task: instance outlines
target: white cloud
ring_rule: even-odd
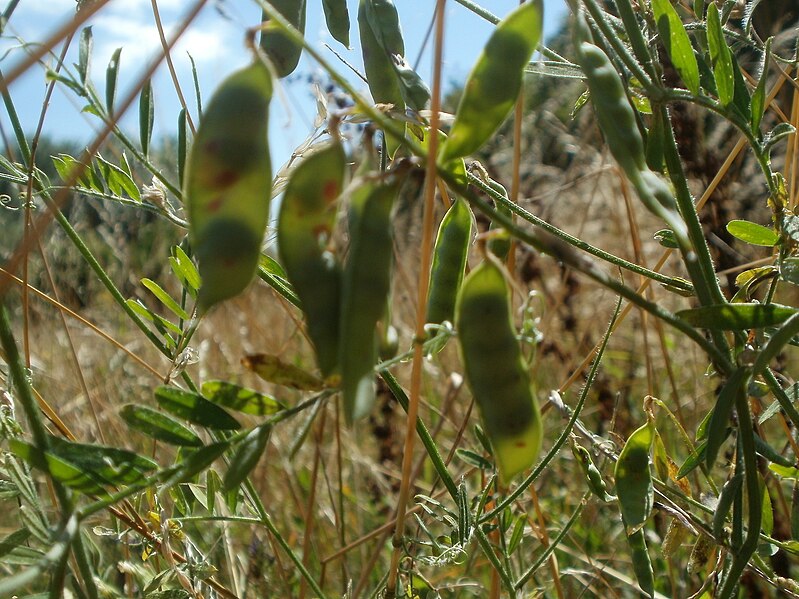
[[[100,64],[107,63],[113,51],[118,47],[122,47],[122,65],[140,65],[148,62],[162,51],[162,44],[156,27],[153,23],[143,20],[136,22],[125,16],[108,14],[102,15],[95,21],[93,29],[95,40],[95,60]],[[195,26],[188,29],[171,51],[173,56],[185,56],[186,51],[190,53],[198,63],[217,58],[229,50],[224,29]],[[164,24],[165,34],[169,40],[173,24]]]

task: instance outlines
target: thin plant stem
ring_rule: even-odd
[[[445,8],[445,0],[437,0],[436,5],[433,69],[429,147],[426,166],[424,193],[424,213],[417,300],[416,305],[417,309],[409,404],[402,467],[402,477],[397,502],[396,528],[393,539],[393,548],[387,584],[387,595],[389,599],[395,596],[399,564],[402,553],[402,541],[405,525],[405,513],[412,481],[411,476],[413,465],[414,443],[416,437],[414,431],[419,409],[423,363],[423,344],[426,334],[424,326],[426,322],[426,301],[429,285],[434,227],[435,194],[436,190],[439,117],[441,105],[441,79],[442,75]]]

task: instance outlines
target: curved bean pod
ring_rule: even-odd
[[[441,149],[440,160],[443,165],[453,158],[466,156],[477,150],[499,127],[511,111],[521,89],[524,69],[530,60],[541,37],[543,18],[543,0],[530,0],[522,4],[498,23],[467,80],[448,139]]]
[[[472,230],[472,213],[465,201],[457,198],[441,221],[435,243],[431,270],[426,317],[427,322],[439,324],[445,321],[453,322],[457,295],[463,279]]]
[[[375,401],[375,377],[373,369],[378,353],[376,327],[384,312],[390,288],[393,247],[391,224],[392,208],[403,179],[390,173],[384,180],[377,182],[366,181],[355,190],[350,202],[349,219],[350,248],[342,280],[339,357],[344,408],[348,423],[368,414]]]
[[[346,47],[349,47],[349,33],[350,23],[346,0],[323,0],[323,7],[328,30],[333,37]]]
[[[296,69],[302,53],[302,47],[296,44],[281,32],[267,29],[262,32],[260,40],[260,46],[271,60],[275,67],[276,73],[280,78],[286,77]],[[299,31],[304,33],[306,17],[306,0],[271,0],[272,6],[278,11]],[[262,18],[266,22],[270,16],[264,12]]]
[[[494,257],[488,255],[485,261],[475,268],[463,282],[456,309],[456,324],[466,378],[482,417],[486,433],[493,447],[501,478],[506,484],[516,475],[532,465],[540,450],[542,439],[542,424],[539,408],[512,321],[509,290],[503,270]]]
[[[306,318],[308,333],[315,349],[318,365],[323,376],[329,376],[338,366],[339,328],[338,312],[341,282],[341,268],[335,258],[326,248],[334,228],[336,215],[335,203],[343,187],[346,162],[346,156],[340,143],[336,142],[312,153],[299,164],[289,178],[278,217],[277,236],[279,258],[293,287],[299,298]]]
[[[221,84],[206,107],[191,149],[185,172],[184,200],[189,222],[190,239],[199,263],[199,272],[202,282],[198,297],[198,311],[202,314],[213,305],[238,294],[248,285],[256,272],[262,241],[268,220],[272,177],[267,135],[269,104],[272,93],[271,75],[262,63],[256,62],[233,74]]]

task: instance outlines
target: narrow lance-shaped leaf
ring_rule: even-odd
[[[204,444],[195,433],[174,419],[150,408],[131,404],[127,404],[120,412],[121,417],[131,427],[152,438],[177,446],[199,447]]]
[[[93,46],[93,39],[92,26],[87,26],[81,31],[79,45],[79,54],[77,68],[81,83],[85,85],[91,85],[91,58]]]
[[[238,411],[249,414],[262,416],[271,415],[283,410],[284,406],[273,398],[249,389],[224,381],[205,381],[202,386],[203,395],[214,403]]]
[[[718,10],[715,3],[711,2],[708,7],[707,14],[707,29],[709,50],[719,99],[723,105],[727,106],[733,101],[735,88],[732,58],[725,40]]]
[[[466,156],[480,148],[495,132],[511,111],[521,89],[523,73],[537,46],[541,36],[543,21],[543,0],[531,0],[520,5],[499,23],[489,39],[467,80],[464,89],[449,136],[441,149],[440,160],[444,165],[454,158]]]
[[[149,153],[150,142],[151,140],[154,122],[154,99],[152,89],[151,81],[149,80],[143,84],[140,94],[139,103],[139,121],[140,141],[143,153],[146,158]]]
[[[700,89],[699,72],[698,66],[689,37],[677,12],[669,0],[652,0],[652,7],[662,41],[672,62],[686,86],[694,94],[698,94]]]
[[[731,375],[722,388],[719,395],[707,428],[707,443],[705,451],[706,464],[711,468],[714,464],[720,448],[727,437],[727,428],[733,406],[739,394],[746,392],[750,372],[748,368],[739,368]]]
[[[223,482],[223,490],[228,491],[236,489],[255,467],[263,454],[271,432],[271,425],[262,425],[252,430],[241,442],[232,458]]]
[[[186,109],[181,108],[178,116],[177,135],[177,165],[178,177],[180,185],[183,186],[187,154],[187,145],[188,131],[186,113]]]
[[[762,67],[759,80],[751,98],[751,127],[752,133],[759,137],[760,133],[760,124],[765,111],[766,91],[766,85],[768,78],[768,68],[773,37],[769,37],[765,44]]]
[[[146,278],[141,280],[142,285],[152,292],[161,303],[181,319],[186,320],[190,318],[189,314],[158,284],[150,279]]]
[[[106,107],[109,115],[113,116],[117,82],[119,65],[122,48],[117,48],[113,53],[108,65],[106,72]]]
[[[216,404],[195,393],[168,386],[159,386],[155,392],[156,401],[163,409],[192,423],[216,430],[236,430],[240,428],[239,422]]]

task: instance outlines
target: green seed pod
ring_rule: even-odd
[[[491,252],[504,262],[507,258],[512,246],[511,237],[507,234],[494,236],[488,241],[488,247]],[[488,178],[487,183],[492,189],[498,192],[506,199],[508,199],[508,193],[504,186],[492,179]],[[495,201],[495,209],[499,212],[512,219],[513,213],[506,205],[499,202]],[[499,228],[496,223],[493,219],[488,230],[495,230]]]
[[[631,434],[619,455],[615,468],[616,490],[624,523],[629,531],[642,525],[650,517],[654,498],[654,489],[651,474],[651,465],[650,454],[654,438],[655,427],[653,421],[649,421]]]
[[[601,473],[595,465],[587,449],[574,442],[571,446],[572,452],[585,476],[590,490],[602,501],[607,502],[611,501],[615,498],[607,492],[607,488]]]
[[[323,0],[323,7],[328,30],[333,37],[346,47],[349,47],[349,33],[350,23],[346,0]]]
[[[577,57],[585,75],[599,125],[612,154],[621,168],[631,179],[647,168],[643,139],[637,125],[633,109],[626,94],[624,85],[618,73],[607,56],[599,47],[587,42],[583,42],[578,45]]]
[[[530,0],[522,4],[499,23],[489,39],[467,80],[448,139],[441,149],[440,160],[443,165],[453,158],[466,156],[477,150],[499,127],[511,111],[521,89],[524,70],[531,58],[541,37],[543,18],[543,0]]]
[[[371,23],[376,17],[371,16],[372,8],[372,0],[361,0],[359,4],[358,21],[364,64],[369,87],[372,97],[376,103],[391,104],[398,110],[403,110],[405,106],[399,79],[393,65],[393,60],[383,44],[375,32]],[[403,55],[405,47],[393,48],[389,51]],[[394,36],[389,36],[387,40],[396,45],[397,41]],[[385,15],[381,20],[385,22]]]
[[[280,78],[286,77],[296,69],[302,53],[302,47],[296,44],[282,32],[267,29],[262,32],[260,40],[260,46],[271,60],[275,67],[276,73]],[[271,0],[272,6],[298,30],[304,34],[306,16],[306,0]],[[266,22],[270,17],[264,11],[262,19]]]
[[[463,279],[472,230],[472,213],[465,201],[457,198],[443,218],[435,242],[428,295],[426,321],[432,323],[439,324],[445,321],[453,322],[457,295]]]
[[[542,437],[541,415],[512,321],[509,290],[502,267],[489,254],[485,261],[472,271],[463,283],[456,308],[456,323],[466,378],[481,414],[486,433],[493,447],[501,478],[505,485],[516,475],[533,464],[541,447]]]
[[[346,165],[346,156],[340,143],[336,141],[304,158],[291,174],[283,198],[278,218],[277,237],[279,258],[293,287],[299,298],[305,315],[309,336],[315,348],[318,364],[323,376],[329,376],[338,366],[339,330],[338,312],[341,282],[341,267],[327,248],[336,220],[336,200],[342,191]]]
[[[366,181],[354,191],[350,204],[349,217],[350,249],[343,276],[341,301],[339,357],[344,408],[348,423],[368,414],[375,400],[375,379],[373,370],[378,354],[376,327],[384,312],[390,288],[393,245],[391,226],[391,212],[403,179],[395,174],[388,174],[384,180],[377,182]]]
[[[256,271],[262,242],[268,219],[272,180],[267,134],[269,104],[272,92],[271,75],[262,63],[256,62],[233,74],[222,83],[206,107],[191,149],[185,172],[184,200],[189,222],[190,239],[199,263],[199,273],[202,280],[198,298],[198,309],[201,314],[213,305],[238,294],[250,283]]]

